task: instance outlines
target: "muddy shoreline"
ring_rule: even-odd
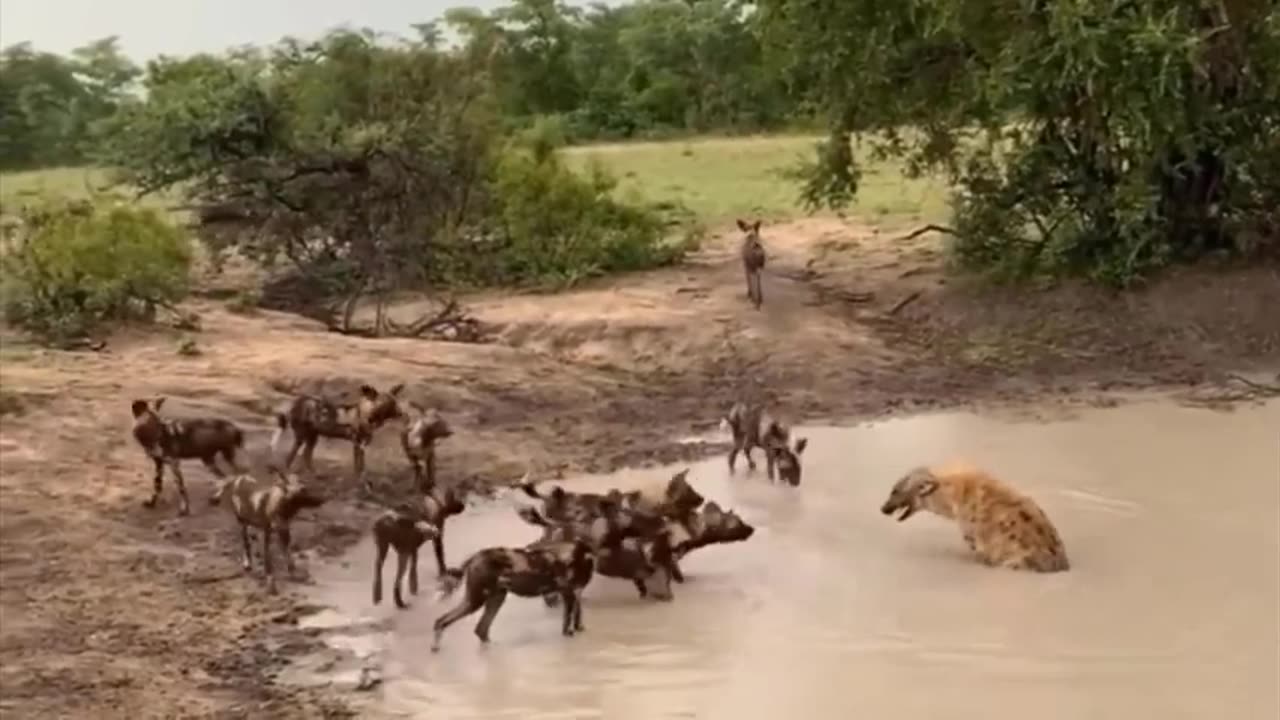
[[[204,318],[195,358],[176,354],[175,339],[156,332],[113,338],[106,352],[5,354],[3,387],[17,405],[2,418],[4,465],[0,489],[1,710],[27,717],[54,717],[93,711],[137,717],[348,717],[359,697],[346,688],[299,688],[277,680],[287,663],[319,648],[320,630],[297,627],[308,610],[285,581],[280,598],[265,596],[258,579],[240,576],[230,517],[205,506],[209,478],[197,462],[187,472],[193,515],[177,520],[169,484],[157,510],[140,508],[150,484],[141,458],[125,439],[128,398],[168,394],[172,412],[227,415],[249,429],[251,462],[261,465],[271,410],[292,391],[345,394],[362,380],[408,383],[411,396],[446,413],[459,431],[440,451],[440,476],[482,492],[532,471],[539,478],[705,458],[725,450],[723,442],[685,443],[677,439],[713,431],[727,405],[739,397],[776,402],[790,422],[843,424],[932,410],[1032,404],[1041,413],[1080,404],[1114,404],[1130,390],[1172,391],[1185,401],[1218,407],[1271,395],[1280,383],[1280,269],[1207,268],[1178,272],[1141,292],[1120,296],[1076,286],[1016,292],[980,288],[948,278],[929,243],[886,245],[871,229],[816,219],[775,227],[766,239],[779,257],[765,281],[765,310],[757,314],[745,303],[728,233],[680,268],[597,283],[569,294],[484,296],[470,303],[493,333],[484,345],[342,338],[294,316],[268,312],[235,314],[212,302],[192,303]],[[298,531],[296,544],[307,553],[300,566],[336,555],[359,541],[377,508],[401,495],[409,480],[392,432],[385,432],[369,456],[376,492],[366,498],[348,476],[349,456],[338,444],[321,445],[316,462],[330,502]]]

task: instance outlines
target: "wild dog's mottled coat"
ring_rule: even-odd
[[[919,510],[924,509],[956,522],[967,545],[985,565],[1045,572],[1067,571],[1070,565],[1061,537],[1042,509],[1030,498],[981,470],[958,463],[938,468],[917,467],[904,475],[893,487],[881,510],[886,516],[898,512],[898,521],[904,521]]]
[[[173,474],[180,498],[179,515],[189,515],[189,501],[179,460],[198,458],[217,478],[226,478],[216,461],[219,455],[238,473],[242,470],[237,457],[237,451],[243,449],[244,441],[243,431],[231,421],[219,418],[202,417],[183,419],[165,419],[158,414],[166,398],[160,397],[149,403],[145,400],[134,400],[130,406],[134,421],[131,434],[154,464],[153,495],[143,504],[147,507],[154,507],[162,491],[164,466],[168,466]]]
[[[613,503],[606,498],[602,503],[604,515],[591,522],[551,522],[534,508],[521,508],[516,512],[524,521],[544,529],[542,537],[529,545],[580,540],[590,544],[596,563],[596,573],[610,577],[632,580],[643,598],[652,590],[655,597],[662,600],[671,600],[670,584],[671,544],[665,526],[670,522],[658,516],[641,517],[639,521],[628,511],[614,508]],[[554,604],[556,595],[543,596],[549,606]]]
[[[797,439],[793,449],[790,444],[790,429],[766,410],[763,405],[738,402],[733,405],[721,423],[732,432],[734,445],[728,456],[728,463],[731,475],[735,470],[736,459],[739,451],[746,457],[749,469],[754,470],[756,466],[750,451],[757,446],[765,451],[767,476],[772,482],[776,466],[782,480],[794,486],[799,486],[802,470],[800,458],[807,446],[807,438]]]
[[[583,629],[581,605],[581,593],[595,573],[591,547],[586,541],[543,543],[523,548],[492,547],[481,550],[469,557],[460,568],[450,569],[440,580],[441,597],[448,597],[462,584],[466,592],[459,604],[435,620],[432,651],[438,651],[443,634],[450,625],[483,608],[484,613],[475,628],[475,633],[482,642],[488,642],[490,628],[509,592],[521,597],[532,598],[556,592],[563,601],[562,633],[568,637]]]
[[[298,452],[302,448],[305,463],[309,472],[314,472],[313,457],[315,446],[320,438],[344,439],[352,442],[354,471],[359,479],[363,477],[365,448],[372,440],[375,432],[385,423],[405,416],[398,399],[404,384],[397,384],[384,394],[371,385],[365,384],[360,387],[360,397],[356,402],[341,404],[312,395],[301,395],[294,398],[287,410],[276,414],[277,427],[270,444],[274,456],[285,430],[292,429],[293,441],[283,466],[288,472]]]
[[[374,568],[373,604],[380,604],[382,597],[382,570],[389,549],[394,549],[398,558],[392,598],[398,608],[404,609],[408,607],[401,596],[401,582],[407,568],[409,575],[409,591],[416,596],[418,592],[418,576],[417,569],[419,548],[428,540],[433,540],[439,536],[438,528],[418,512],[411,512],[406,509],[387,510],[375,520],[372,529],[376,552]]]
[[[704,499],[687,480],[689,469],[677,473],[659,489],[646,488],[624,492],[615,489],[606,494],[565,491],[561,486],[553,486],[550,492],[541,493],[534,482],[521,483],[520,488],[529,496],[543,501],[542,514],[554,522],[583,520],[599,517],[601,500],[610,499],[625,509],[670,517],[679,517],[703,504]]]
[[[407,403],[409,421],[401,433],[401,445],[405,455],[413,468],[415,479],[420,489],[434,486],[436,481],[435,466],[435,444],[440,441],[453,435],[452,429],[445,419],[433,409],[425,409],[413,403]]]
[[[424,518],[437,528],[437,533],[431,540],[436,561],[438,575],[443,575],[447,568],[445,557],[444,540],[446,524],[449,517],[460,514],[466,509],[463,494],[459,489],[442,483],[432,483],[419,497],[419,509]]]
[[[749,224],[740,219],[736,221],[739,228],[745,235],[741,245],[740,251],[747,287],[747,297],[758,311],[763,302],[762,277],[762,272],[766,262],[766,255],[759,234],[761,221],[757,220],[753,223]]]
[[[262,482],[247,474],[241,474],[224,483],[211,499],[211,504],[218,505],[225,496],[230,495],[230,507],[239,524],[243,543],[245,571],[251,571],[251,549],[248,529],[253,526],[263,532],[263,563],[270,593],[275,594],[277,590],[270,550],[270,543],[273,532],[278,536],[288,571],[292,573],[295,567],[290,548],[290,523],[301,509],[320,507],[325,499],[295,479],[281,474],[277,482]]]

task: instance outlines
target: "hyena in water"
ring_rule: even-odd
[[[143,503],[147,508],[154,507],[162,491],[164,467],[168,466],[173,474],[180,498],[178,515],[189,515],[189,501],[180,467],[180,460],[198,458],[220,480],[226,477],[216,461],[219,455],[237,472],[243,471],[237,459],[237,451],[243,449],[244,435],[237,425],[225,419],[202,417],[175,420],[162,417],[159,412],[165,401],[165,397],[159,397],[149,404],[147,400],[134,400],[130,406],[134,420],[132,435],[154,464],[153,494]]]
[[[757,446],[765,451],[767,476],[772,482],[776,468],[783,481],[795,486],[800,484],[802,469],[800,458],[807,446],[807,439],[801,438],[796,440],[793,448],[790,444],[790,429],[774,417],[760,404],[749,404],[740,402],[734,404],[727,415],[722,420],[722,427],[729,429],[733,436],[734,445],[728,456],[730,473],[734,473],[736,457],[740,451],[745,455],[750,469],[754,470],[756,466],[750,451]]]
[[[762,272],[766,262],[766,255],[759,234],[761,221],[757,220],[753,223],[749,224],[739,218],[737,225],[745,235],[741,245],[740,251],[747,287],[747,297],[758,311],[763,303]]]
[[[986,565],[1040,572],[1067,571],[1070,566],[1062,539],[1044,511],[1030,498],[981,470],[962,464],[938,468],[916,467],[896,482],[880,511],[886,515],[897,513],[900,523],[923,509],[956,522],[969,549]]]
[[[521,597],[532,598],[555,592],[563,601],[562,633],[567,637],[583,630],[581,603],[581,593],[594,575],[594,561],[590,544],[582,540],[570,542],[549,542],[523,548],[492,547],[481,550],[469,557],[460,568],[450,569],[440,580],[440,596],[446,598],[460,586],[464,587],[464,596],[459,604],[435,620],[432,652],[438,651],[444,632],[450,625],[483,608],[484,612],[474,631],[481,642],[488,643],[490,628],[509,592]]]
[[[293,442],[284,464],[285,471],[290,470],[299,450],[303,450],[304,462],[309,473],[314,473],[313,458],[314,449],[320,437],[352,441],[354,470],[357,478],[364,479],[365,448],[372,440],[375,432],[388,421],[401,418],[405,415],[398,398],[405,385],[397,384],[384,394],[371,385],[361,385],[359,399],[352,403],[338,403],[311,395],[300,395],[293,400],[285,411],[276,414],[277,428],[270,442],[272,456],[276,455],[284,430],[293,429]]]
[[[244,555],[243,567],[247,573],[251,568],[250,527],[261,530],[263,535],[263,562],[269,593],[275,594],[277,590],[270,550],[272,534],[277,534],[285,560],[287,572],[294,573],[295,565],[291,551],[290,523],[301,509],[320,507],[324,502],[324,498],[297,480],[282,473],[277,473],[278,481],[273,483],[261,482],[247,474],[241,474],[223,484],[211,499],[211,504],[219,505],[223,497],[229,494],[231,499],[231,509],[240,526]]]

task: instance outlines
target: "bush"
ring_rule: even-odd
[[[109,201],[67,203],[47,200],[24,212],[22,236],[13,238],[0,261],[0,276],[3,280],[5,312],[13,322],[51,340],[79,337],[107,321],[154,318],[156,306],[170,306],[186,295],[193,252],[186,234],[151,209],[128,206]]]

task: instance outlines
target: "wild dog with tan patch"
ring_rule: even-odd
[[[715,544],[725,544],[745,541],[754,534],[755,528],[745,521],[734,511],[726,511],[713,501],[681,518],[668,520],[664,531],[671,549],[670,562],[663,568],[675,582],[684,583],[684,575],[679,565],[680,561],[693,550]]]
[[[314,473],[313,458],[315,446],[320,438],[340,439],[352,442],[353,452],[353,467],[357,478],[364,478],[365,447],[372,441],[374,433],[387,422],[405,416],[398,397],[404,388],[404,384],[396,384],[386,394],[365,383],[359,388],[360,397],[355,403],[338,403],[312,395],[296,396],[285,411],[276,413],[277,426],[270,443],[272,455],[277,455],[279,443],[285,430],[292,429],[293,442],[283,466],[286,472],[291,469],[298,451],[302,448],[305,464],[309,473]]]
[[[287,571],[291,574],[296,570],[291,551],[290,523],[301,510],[322,506],[324,498],[292,477],[277,472],[277,482],[262,482],[247,474],[241,474],[223,484],[211,499],[211,504],[218,505],[224,496],[230,495],[230,507],[240,526],[244,553],[243,567],[246,572],[251,571],[251,550],[249,534],[250,527],[261,530],[263,537],[262,546],[264,570],[267,580],[269,593],[276,594],[277,589],[270,549],[272,533],[277,535],[284,555]]]
[[[762,272],[766,262],[766,255],[759,234],[761,221],[757,219],[754,223],[749,224],[738,218],[737,223],[740,230],[745,234],[740,249],[741,260],[743,265],[747,288],[747,297],[758,311],[763,303]]]
[[[701,506],[704,501],[703,496],[694,489],[687,479],[689,468],[675,474],[665,483],[658,487],[648,487],[625,492],[615,489],[606,494],[568,491],[556,485],[547,493],[540,492],[533,482],[522,482],[519,486],[526,495],[543,501],[542,514],[553,522],[576,521],[598,517],[601,500],[609,498],[626,509],[661,515],[667,517],[679,517]]]
[[[435,467],[435,444],[440,441],[453,435],[452,429],[445,419],[434,409],[425,409],[415,403],[410,402],[405,404],[408,411],[409,420],[401,433],[401,445],[405,455],[413,468],[415,480],[419,488],[423,490],[434,485],[436,480]]]
[[[393,589],[393,598],[396,606],[404,610],[409,606],[403,601],[401,593],[401,582],[407,568],[409,577],[409,592],[418,595],[418,550],[425,542],[439,537],[439,529],[418,511],[403,508],[386,511],[375,520],[372,530],[376,552],[374,568],[373,604],[380,604],[382,597],[382,571],[389,549],[395,549],[397,560],[396,574]]]
[[[132,401],[131,410],[134,420],[131,434],[154,464],[153,494],[143,505],[149,508],[155,506],[162,491],[164,467],[168,466],[173,474],[180,498],[178,515],[189,515],[189,501],[180,467],[180,460],[198,458],[219,480],[227,478],[216,462],[220,455],[237,473],[242,471],[236,453],[244,447],[244,434],[232,421],[219,418],[201,417],[182,419],[166,419],[158,413],[167,398],[158,396],[152,403],[142,399]]]
[[[488,643],[490,628],[508,594],[513,593],[520,597],[533,598],[555,592],[563,602],[562,635],[571,636],[583,630],[581,602],[581,594],[594,575],[594,561],[590,544],[582,540],[572,542],[542,543],[522,548],[494,547],[483,549],[470,556],[460,568],[450,569],[440,580],[440,597],[448,597],[460,586],[464,586],[464,596],[458,605],[441,615],[434,623],[433,653],[438,651],[444,632],[450,625],[483,608],[484,612],[474,631],[481,642]]]
[[[435,559],[437,564],[437,573],[442,576],[447,570],[444,546],[445,527],[448,519],[465,511],[466,507],[463,492],[454,487],[440,483],[433,483],[422,492],[418,499],[420,512],[427,521],[436,527],[438,533],[431,539]]]
[[[979,469],[957,463],[939,468],[919,467],[911,470],[896,482],[880,511],[886,515],[897,513],[900,523],[923,509],[957,522],[967,546],[985,565],[1042,572],[1066,571],[1070,566],[1063,542],[1045,513],[1032,499]]]
[[[731,432],[733,437],[733,446],[728,456],[729,473],[734,473],[737,455],[740,451],[746,458],[750,470],[757,469],[750,450],[758,447],[765,451],[767,477],[771,482],[775,479],[775,466],[782,480],[793,486],[799,486],[802,472],[801,457],[807,446],[807,438],[798,438],[792,448],[790,441],[790,429],[766,410],[762,404],[737,402],[721,420],[721,426]]]

